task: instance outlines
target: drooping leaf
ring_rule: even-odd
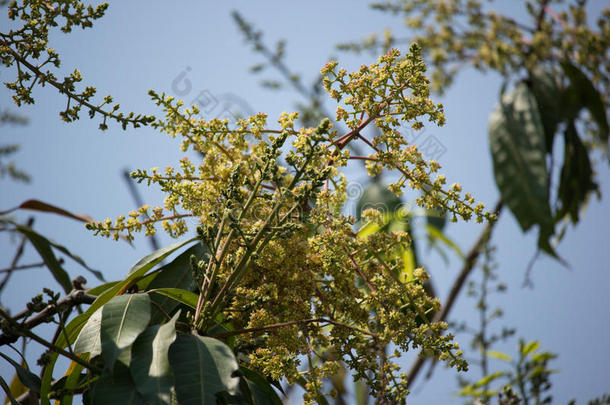
[[[51,242],[46,238],[27,227],[17,224],[16,229],[25,236],[33,245],[41,257],[55,279],[62,287],[67,295],[72,289],[72,287],[69,275],[63,268],[53,252]]]
[[[530,229],[533,225],[538,224],[542,230],[552,229],[553,223],[548,200],[548,176],[545,158],[546,151],[545,144],[545,136],[535,99],[525,83],[519,83],[514,90],[503,97],[499,105],[490,116],[489,127],[489,134],[495,179],[502,198],[513,213],[524,231]]]
[[[14,367],[17,374],[20,380],[26,387],[34,392],[40,393],[41,381],[39,377],[30,371],[22,365],[3,353],[0,352],[0,355]]]
[[[18,206],[6,211],[0,212],[0,215],[4,215],[14,211],[18,209],[24,209],[42,212],[53,213],[80,221],[85,222],[93,222],[94,220],[90,216],[83,214],[75,214],[68,211],[64,209],[45,202],[33,199],[25,201]]]
[[[99,308],[88,320],[80,332],[74,343],[73,350],[76,353],[90,353],[91,358],[101,354],[101,339],[100,332],[102,316],[102,308]]]
[[[105,365],[106,369],[112,369],[116,360],[124,349],[131,345],[135,340],[146,328],[150,319],[150,297],[146,294],[126,294],[114,298],[102,307],[102,314],[100,330],[101,348],[101,354],[105,361]]]
[[[59,347],[67,347],[66,336],[71,342],[75,340],[82,328],[95,311],[100,308],[118,294],[128,288],[138,279],[144,275],[157,264],[175,251],[187,244],[192,242],[198,238],[191,238],[191,239],[173,244],[158,250],[148,255],[137,263],[131,270],[127,278],[107,289],[102,293],[98,297],[83,314],[76,316],[65,328],[65,334],[61,333],[56,342]]]
[[[577,67],[565,59],[561,64],[565,74],[570,80],[571,88],[576,90],[578,96],[578,100],[582,106],[588,109],[591,115],[596,122],[598,127],[598,134],[600,142],[607,146],[610,133],[610,128],[608,122],[606,109],[601,94],[595,88],[593,84],[585,74]]]
[[[212,338],[193,335],[178,335],[169,352],[169,360],[173,371],[175,382],[175,388],[178,400],[181,405],[200,404],[216,404],[216,394],[224,391],[232,395],[237,394],[238,390],[239,379],[235,374],[238,369],[238,364],[230,348],[220,341]]]
[[[149,405],[166,404],[171,404],[171,389],[175,383],[169,362],[168,354],[170,345],[174,342],[176,335],[175,324],[180,314],[178,311],[171,320],[162,325],[153,325],[140,334],[133,344],[131,352],[132,356],[129,369],[137,390]]]
[[[593,180],[593,170],[589,158],[587,150],[580,139],[573,121],[570,121],[564,133],[564,162],[561,172],[558,196],[561,205],[555,217],[556,222],[560,220],[565,216],[569,215],[573,223],[577,223],[579,219],[579,213],[581,209],[586,202],[591,192],[598,191],[598,186]]]
[[[545,133],[545,141],[546,151],[550,153],[552,152],[554,136],[558,126],[562,119],[561,112],[559,89],[555,75],[550,71],[542,67],[538,67],[530,73],[531,84],[530,88],[535,98],[539,113]]]

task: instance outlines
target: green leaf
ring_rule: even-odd
[[[14,367],[17,374],[22,384],[34,392],[39,393],[41,386],[41,381],[39,377],[11,358],[3,353],[0,352],[0,355]]]
[[[440,230],[436,227],[430,224],[426,224],[426,229],[428,232],[429,237],[433,240],[439,240],[444,243],[444,244],[455,252],[457,256],[463,259],[464,255],[460,248]]]
[[[124,291],[130,286],[139,278],[143,276],[153,267],[175,251],[187,244],[192,242],[198,238],[191,238],[191,239],[173,244],[158,250],[148,255],[137,263],[131,270],[127,278],[117,283],[99,295],[97,299],[89,307],[84,313],[77,316],[66,326],[65,330],[66,334],[61,333],[56,342],[57,345],[62,348],[67,346],[65,334],[72,343],[80,331],[94,312],[105,304],[122,291]]]
[[[85,325],[80,332],[74,343],[73,350],[76,353],[90,353],[91,358],[101,354],[101,344],[100,331],[102,316],[102,308],[100,308],[90,317]]]
[[[38,252],[45,264],[51,272],[56,281],[60,284],[66,293],[69,293],[72,289],[70,278],[68,274],[59,263],[51,247],[52,245],[50,241],[43,236],[24,226],[16,224],[16,229],[25,236],[26,236]]]
[[[224,391],[235,396],[238,390],[239,378],[234,375],[239,366],[230,348],[220,341],[212,338],[193,335],[179,335],[170,348],[169,359],[175,377],[175,388],[178,400],[181,405],[198,404],[216,404],[216,393]]]
[[[186,305],[194,309],[196,309],[198,301],[198,295],[192,292],[183,289],[175,288],[161,288],[147,291],[149,293],[156,293],[170,298],[175,301]]]
[[[240,371],[247,383],[251,395],[252,405],[281,405],[282,401],[272,386],[264,377],[257,373],[244,367],[240,367]]]
[[[101,347],[106,369],[112,369],[116,360],[124,349],[131,345],[136,339],[146,328],[150,319],[150,297],[146,294],[126,294],[114,298],[103,306],[100,330]]]
[[[147,290],[163,288],[175,288],[185,290],[191,290],[195,285],[190,264],[190,258],[194,255],[198,261],[203,257],[205,250],[202,243],[196,243],[176,257],[174,260],[160,268],[157,275],[147,286]],[[171,313],[177,308],[178,304],[171,296],[156,294],[150,297],[154,305],[151,319],[152,323],[160,323],[166,319],[164,313]]]
[[[531,84],[530,88],[535,98],[539,113],[545,133],[545,143],[547,152],[552,153],[554,137],[558,126],[562,119],[560,101],[560,95],[559,88],[557,84],[556,75],[542,67],[538,67],[530,73]]]
[[[401,206],[401,199],[385,187],[380,181],[375,179],[371,183],[363,193],[358,201],[356,209],[357,215],[357,219],[360,220],[362,212],[367,209],[376,209],[385,214],[392,214]]]
[[[11,405],[21,405],[16,400],[12,394],[9,386],[4,379],[0,376],[0,385],[3,389],[7,395],[7,399],[10,400]]]
[[[135,385],[131,377],[129,368],[121,362],[116,362],[113,371],[112,375],[106,374],[99,378],[93,387],[90,397],[92,405],[107,405],[111,404],[140,405],[148,404],[137,390]]]
[[[489,129],[490,144],[495,178],[502,198],[513,213],[524,231],[529,229],[536,224],[540,225],[541,230],[552,230],[553,224],[551,213],[548,201],[548,176],[545,159],[546,152],[544,132],[535,99],[525,83],[519,83],[513,91],[503,97],[499,105],[490,116]]]
[[[52,388],[53,373],[56,362],[59,356],[57,352],[50,352],[45,366],[43,375],[41,381],[40,401],[41,405],[50,405],[48,394]]]
[[[593,84],[583,72],[569,61],[565,60],[561,64],[565,74],[570,80],[572,91],[576,93],[577,97],[572,97],[573,100],[579,102],[581,106],[587,108],[596,122],[598,127],[598,134],[599,139],[604,145],[608,144],[610,129],[606,113],[606,109],[601,94],[595,88]]]
[[[593,180],[593,170],[589,158],[587,149],[579,138],[574,122],[570,121],[564,133],[564,163],[561,171],[558,195],[558,199],[561,205],[556,214],[555,220],[560,221],[568,214],[574,224],[578,222],[581,209],[585,204],[591,192],[598,191],[598,186]]]
[[[505,353],[499,351],[495,351],[489,350],[487,351],[486,352],[486,356],[489,357],[505,361],[506,362],[512,362],[512,357]]]
[[[522,347],[521,352],[522,356],[525,357],[529,355],[531,353],[535,351],[540,347],[540,343],[537,341],[532,341]]]
[[[475,383],[476,384],[471,385],[475,388],[477,388],[482,387],[487,385],[494,381],[496,379],[505,375],[505,372],[499,371],[485,376]]]
[[[133,344],[131,351],[132,356],[129,369],[137,390],[149,405],[166,404],[171,404],[171,389],[175,383],[169,362],[168,353],[170,345],[175,341],[176,335],[175,324],[180,314],[178,311],[170,321],[162,325],[153,325],[140,334]]]

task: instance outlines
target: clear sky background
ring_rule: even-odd
[[[344,1],[195,2],[112,2],[106,15],[90,29],[69,34],[53,33],[51,43],[62,57],[62,75],[78,67],[87,85],[97,86],[100,95],[111,93],[126,111],[161,114],[146,94],[149,88],[173,94],[172,82],[183,72],[193,88],[183,98],[188,104],[203,90],[221,100],[243,101],[254,111],[267,112],[271,123],[283,111],[292,111],[303,98],[291,91],[272,92],[260,89],[259,79],[278,77],[270,72],[254,77],[247,68],[262,61],[243,40],[229,13],[235,9],[265,32],[264,40],[271,44],[280,39],[287,39],[287,63],[309,83],[332,54],[349,70],[375,61],[369,54],[347,55],[335,51],[335,43],[360,39],[369,33],[391,28],[398,37],[408,36],[400,18],[371,10],[366,2]],[[509,285],[508,294],[492,297],[491,306],[503,306],[506,316],[491,326],[497,330],[504,325],[517,328],[517,337],[540,340],[542,348],[560,355],[550,366],[560,372],[552,377],[554,398],[561,404],[575,397],[579,404],[610,390],[610,325],[608,288],[610,284],[609,199],[592,200],[580,224],[569,231],[557,251],[570,265],[569,269],[543,255],[536,261],[532,275],[535,289],[521,288],[528,262],[535,253],[537,232],[523,234],[511,214],[505,210],[494,232],[500,278]],[[86,112],[80,122],[65,124],[58,115],[66,100],[50,87],[35,90],[36,104],[17,110],[4,86],[0,90],[0,110],[16,111],[30,119],[28,126],[0,126],[0,144],[21,143],[21,150],[13,159],[33,177],[29,185],[1,179],[0,211],[12,207],[33,197],[99,219],[127,213],[136,206],[120,173],[124,169],[175,166],[182,156],[177,141],[148,128],[123,131],[112,122],[107,132],[98,131],[98,121],[88,119]],[[498,199],[487,140],[487,118],[497,102],[501,78],[466,69],[458,76],[455,85],[442,97],[432,97],[445,105],[447,124],[444,128],[426,127],[426,134],[433,134],[447,150],[439,159],[450,183],[457,182],[491,208]],[[108,280],[123,278],[130,267],[151,249],[145,237],[137,237],[134,247],[93,236],[80,223],[50,215],[36,215],[35,229],[84,258],[90,266],[103,271]],[[437,367],[433,379],[425,383],[419,378],[409,402],[415,404],[444,404],[464,402],[453,395],[458,390],[455,371]],[[55,285],[45,269],[15,273],[0,302],[16,312],[44,286]],[[433,253],[423,257],[443,300],[462,263],[453,255],[448,264]],[[449,224],[448,233],[466,252],[482,230],[481,224]],[[476,322],[474,302],[463,294],[452,312],[451,319]],[[0,234],[0,268],[8,267],[17,243],[5,234]],[[610,170],[603,160],[595,167],[603,197],[610,192]],[[519,18],[524,15],[520,1],[504,0],[494,6]],[[138,186],[148,204],[160,206],[163,196],[156,189]],[[72,277],[84,274],[93,286],[95,280],[68,259],[66,266]],[[21,263],[40,261],[33,249],[28,246]],[[592,17],[606,4],[606,0],[589,1]],[[495,348],[515,355],[517,340]],[[5,9],[0,9],[0,31],[8,26]],[[0,375],[11,379],[12,371],[1,361]],[[14,71],[0,70],[1,81],[12,80]],[[477,367],[471,367],[470,379],[481,376]],[[466,349],[471,337],[458,336]],[[18,219],[25,220],[30,213],[16,213]],[[163,245],[170,242],[169,238],[159,234]],[[223,113],[220,105],[209,114]],[[38,353],[31,349],[28,357],[34,359]],[[335,109],[331,99],[327,105],[331,111]]]

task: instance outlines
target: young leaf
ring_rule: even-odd
[[[178,400],[181,405],[216,404],[216,394],[223,391],[233,395],[237,394],[239,381],[235,374],[238,369],[238,364],[230,348],[217,339],[195,335],[179,335],[170,348],[169,357],[175,380],[175,388]]]

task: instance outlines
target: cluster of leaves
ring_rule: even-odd
[[[129,124],[135,128],[153,121],[154,117],[133,113],[125,114],[119,111],[119,103],[107,108],[113,101],[110,95],[104,97],[101,102],[95,102],[94,97],[97,91],[95,87],[88,86],[82,91],[77,90],[76,85],[83,80],[81,73],[77,70],[60,80],[50,68],[58,69],[61,63],[59,55],[48,43],[50,30],[61,25],[60,31],[70,33],[74,27],[88,28],[92,26],[94,21],[102,17],[108,6],[107,2],[96,6],[86,6],[77,0],[65,1],[25,1],[19,2],[15,0],[8,5],[8,16],[10,20],[21,22],[7,32],[0,32],[0,61],[6,68],[15,67],[17,76],[13,82],[5,82],[6,87],[13,92],[13,100],[18,106],[35,103],[31,93],[36,86],[51,85],[68,98],[65,110],[60,113],[61,118],[68,122],[78,119],[80,111],[84,107],[92,119],[97,113],[103,117],[99,127],[103,130],[107,128],[107,119],[115,120],[125,130]]]

